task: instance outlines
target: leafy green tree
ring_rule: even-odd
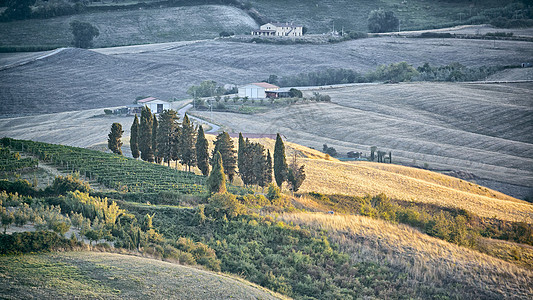
[[[139,120],[136,113],[135,113],[135,117],[133,123],[131,127],[130,142],[130,146],[133,158],[137,159],[140,155],[139,150]]]
[[[122,135],[124,131],[123,132],[122,127],[120,123],[113,123],[111,127],[111,131],[108,135],[108,147],[113,153],[117,154],[122,155],[122,152],[121,147],[123,144],[121,140]]]
[[[188,170],[190,171],[191,167],[196,165],[196,151],[195,147],[196,141],[196,130],[194,126],[190,121],[186,113],[182,122],[180,139],[179,148],[179,152],[181,164],[188,166]]]
[[[73,45],[78,48],[89,48],[93,46],[93,39],[98,36],[99,36],[99,32],[98,28],[91,24],[87,22],[83,22],[78,20],[75,20],[70,23],[71,30],[74,37]]]
[[[298,166],[296,159],[296,155],[294,155],[291,163],[288,169],[288,183],[289,181],[291,191],[296,192],[297,192],[300,187],[303,183],[306,177],[304,170],[304,165]]]
[[[196,151],[197,165],[200,170],[204,176],[208,175],[209,171],[209,155],[208,151],[209,143],[205,136],[204,131],[202,126],[199,126],[198,131],[196,143]]]
[[[157,132],[157,148],[158,154],[169,167],[170,163],[173,157],[173,151],[175,140],[174,136],[178,127],[179,127],[178,121],[179,117],[176,111],[172,110],[164,110],[159,117],[159,126]]]
[[[208,189],[211,194],[220,193],[225,193],[226,189],[224,169],[220,152],[217,151],[213,157],[213,167],[209,176],[207,180]]]
[[[297,98],[303,98],[303,93],[299,90],[295,88],[291,88],[289,91],[289,95],[292,97]]]
[[[232,182],[236,172],[236,163],[237,165],[236,156],[236,152],[233,146],[233,142],[227,132],[221,132],[216,138],[214,143],[215,147],[213,151],[213,157],[216,152],[220,152],[222,159],[225,174],[227,175],[229,181]]]
[[[220,95],[224,94],[225,90],[223,87],[218,86],[217,82],[210,80],[206,80],[208,81],[204,81],[198,86],[191,86],[187,91],[188,94],[195,98],[198,97],[211,97],[216,95]]]
[[[153,162],[154,160],[154,154],[152,148],[152,143],[153,117],[150,109],[146,106],[142,108],[141,115],[140,127],[139,138],[139,148],[141,152],[141,157],[144,161]]]
[[[276,183],[281,189],[283,182],[287,180],[287,173],[288,167],[286,161],[285,151],[285,147],[282,139],[278,132],[276,139],[274,151],[274,174]]]
[[[369,15],[368,20],[368,28],[370,32],[378,33],[381,32],[398,31],[399,21],[392,11],[385,11],[382,9],[377,10],[372,10]]]
[[[21,20],[30,18],[32,13],[31,6],[35,4],[36,0],[7,0],[5,3],[7,7],[5,11],[3,12],[2,17],[8,20]]]

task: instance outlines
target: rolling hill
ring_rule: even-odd
[[[55,299],[94,298],[117,299],[224,299],[234,298],[245,299],[287,299],[243,280],[194,268],[147,258],[109,253],[85,252],[65,252],[44,254],[0,257],[0,268],[2,275],[0,279],[0,295],[6,299]]]
[[[375,69],[377,65],[405,61],[416,66],[429,62],[433,65],[445,65],[456,62],[469,66],[498,65],[515,65],[527,60],[533,55],[533,51],[528,42],[498,41],[495,48],[493,41],[453,39],[413,39],[389,37],[381,37],[324,45],[272,45],[218,41],[206,41],[188,44],[146,46],[139,51],[139,47],[115,49],[86,50],[67,48],[38,60],[26,54],[0,54],[0,65],[10,65],[0,69],[0,103],[2,116],[46,113],[108,107],[129,104],[137,97],[149,95],[163,99],[184,98],[189,87],[204,80],[214,80],[222,84],[242,84],[266,79],[271,74],[282,76],[334,68],[345,68],[364,73]]]

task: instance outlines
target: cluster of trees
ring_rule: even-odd
[[[32,0],[5,0],[0,2],[0,6],[7,6],[6,10],[0,16],[0,21],[22,20],[32,18],[48,18],[66,15],[81,13],[85,10],[86,7],[84,1],[68,0],[40,1]]]
[[[202,82],[198,86],[194,85],[190,87],[187,91],[188,94],[194,98],[220,96],[224,95],[237,93],[237,87],[230,88],[232,89],[227,89],[220,85],[216,82],[211,80],[207,80]]]
[[[145,106],[141,112],[141,121],[136,114],[131,128],[130,145],[133,157],[160,164],[164,162],[169,166],[171,161],[178,161],[190,171],[192,167],[198,167],[204,176],[209,175],[208,185],[210,193],[226,192],[225,184],[226,178],[232,182],[238,173],[245,185],[257,185],[264,188],[272,181],[272,170],[274,169],[276,183],[280,188],[284,181],[288,182],[292,191],[297,191],[305,179],[304,167],[296,165],[296,161],[289,167],[286,162],[284,145],[279,133],[277,137],[273,163],[270,151],[265,149],[261,144],[251,142],[239,135],[238,156],[228,132],[221,132],[216,138],[211,156],[209,154],[209,143],[201,126],[194,126],[186,114],[181,125],[177,122],[179,118],[175,110],[165,110],[159,115],[159,119]],[[108,140],[108,148],[116,154],[122,154],[121,147],[122,126],[118,123],[114,123],[111,127]],[[212,165],[212,169],[210,173],[210,165]]]
[[[368,20],[368,27],[369,31],[375,33],[395,31],[399,31],[399,20],[392,11],[385,11],[382,9],[377,10],[373,10],[369,13]]]

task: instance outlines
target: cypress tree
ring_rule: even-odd
[[[186,113],[182,123],[179,147],[180,154],[181,164],[188,166],[188,170],[190,171],[191,167],[196,165],[196,151],[195,147],[196,141],[196,130],[194,126],[190,121]]]
[[[179,125],[177,122],[179,118],[176,111],[172,110],[165,110],[160,114],[159,118],[157,134],[157,148],[158,156],[169,166],[172,159],[172,154],[175,141],[174,136],[176,130]]]
[[[271,183],[272,181],[272,158],[269,150],[267,150],[266,163],[266,167],[264,177],[267,184],[267,185]]]
[[[242,133],[239,133],[238,146],[238,151],[237,155],[239,174],[241,175],[241,179],[244,169],[244,158],[245,146],[246,146]]]
[[[137,159],[140,155],[139,150],[139,120],[136,113],[135,113],[135,117],[133,123],[131,127],[130,140],[130,146],[133,158]]]
[[[252,145],[247,138],[245,141],[240,133],[239,138],[238,163],[239,173],[242,180],[245,185],[249,185],[254,183],[253,172],[252,167],[253,169],[253,163],[252,158],[253,160]]]
[[[264,147],[258,143],[254,143],[252,147],[252,166],[253,182],[258,185],[264,188],[267,184],[265,175],[267,167],[267,158],[264,152]]]
[[[141,156],[142,160],[150,162],[154,162],[154,156],[152,148],[152,143],[153,117],[150,109],[146,106],[142,108],[141,115],[139,137],[139,148],[141,152]]]
[[[236,152],[233,146],[233,142],[227,132],[221,132],[217,137],[215,141],[215,148],[213,154],[220,152],[224,169],[224,171],[228,178],[230,182],[233,181],[234,176],[236,172]]]
[[[274,153],[274,174],[276,183],[281,189],[282,184],[287,178],[287,171],[288,167],[286,162],[285,151],[285,146],[278,132],[275,144]]]
[[[209,176],[207,180],[208,189],[211,194],[218,193],[226,193],[226,188],[224,170],[221,153],[217,151],[213,156],[213,167]]]
[[[113,123],[111,127],[111,130],[108,136],[108,147],[113,153],[122,155],[121,146],[124,144],[121,142],[121,138],[123,133],[122,127],[120,123]]]
[[[153,115],[152,134],[152,150],[154,154],[154,159],[156,163],[160,164],[162,160],[162,158],[157,148],[157,136],[158,126],[158,122],[155,112]]]
[[[198,131],[196,145],[196,149],[197,165],[198,167],[201,171],[204,176],[208,175],[209,173],[209,156],[208,149],[209,145],[208,141],[205,137],[204,131],[202,126],[199,126]]]

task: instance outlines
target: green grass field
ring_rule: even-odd
[[[268,290],[255,286],[245,281],[193,268],[146,258],[107,253],[83,252],[68,252],[33,255],[11,256],[0,257],[0,297],[4,299],[52,299],[81,298],[116,299],[120,298],[155,299],[280,299]]]

